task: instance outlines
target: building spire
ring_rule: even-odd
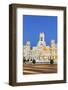
[[[44,32],[41,32],[39,36],[39,39],[38,46],[42,45],[46,46],[45,37]]]

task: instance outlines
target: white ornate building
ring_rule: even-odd
[[[30,63],[32,59],[33,61],[33,58],[36,62],[37,63],[50,63],[50,60],[53,59],[55,64],[56,62],[57,64],[57,48],[56,44],[54,40],[51,40],[51,45],[49,46],[47,46],[45,41],[45,37],[44,33],[40,33],[39,39],[38,43],[36,47],[32,47],[32,50],[31,47],[30,43],[28,40],[25,46],[24,44],[24,57],[27,61],[28,59]]]

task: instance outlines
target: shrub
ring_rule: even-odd
[[[50,63],[51,64],[55,63],[54,62],[51,58]]]
[[[32,63],[35,64],[37,62],[33,59]]]
[[[24,56],[23,61],[23,63],[26,63],[26,60]]]

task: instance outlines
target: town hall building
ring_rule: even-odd
[[[39,38],[39,42],[38,40],[37,46],[33,46],[31,49],[31,45],[30,41],[27,41],[25,46],[24,44],[23,50],[24,52],[23,56],[27,62],[28,59],[29,61],[29,63],[31,63],[33,59],[34,61],[35,59],[36,63],[50,63],[50,60],[53,60],[54,63],[57,63],[57,46],[55,42],[55,40],[51,40],[50,45],[51,46],[47,46],[46,43],[45,39],[45,35],[42,31],[42,33],[40,33]]]

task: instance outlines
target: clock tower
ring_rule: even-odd
[[[39,39],[38,46],[42,46],[40,45],[46,46],[45,37],[44,33],[42,33],[44,32],[40,33]]]

